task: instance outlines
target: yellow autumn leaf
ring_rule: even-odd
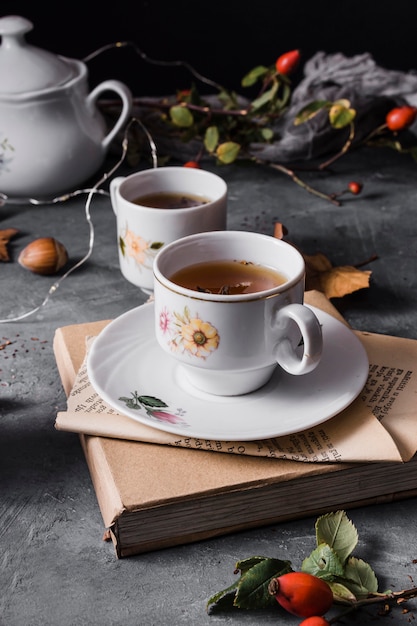
[[[318,253],[314,255],[303,255],[306,266],[306,272],[312,275],[316,273],[320,273],[328,270],[332,268],[332,264],[325,255],[321,253]]]
[[[336,298],[344,296],[358,290],[369,287],[369,281],[372,272],[368,270],[364,271],[358,269],[352,266],[341,266],[339,267],[334,267],[330,270],[321,274],[320,279],[322,290],[328,298]]]
[[[322,252],[315,255],[303,255],[306,266],[306,290],[314,289],[322,292],[329,298],[339,298],[361,289],[369,287],[371,271],[363,271],[351,266],[345,266],[333,267],[328,258]]]
[[[303,257],[305,263],[306,275],[305,286],[306,290],[314,290],[319,291],[325,294],[327,298],[339,298],[361,289],[369,287],[371,271],[363,271],[353,266],[344,266],[334,267],[330,261],[324,254],[320,252],[313,255],[308,255],[299,250]],[[282,223],[276,222],[274,226],[274,237],[283,240],[288,231]],[[291,242],[287,241],[292,246]]]

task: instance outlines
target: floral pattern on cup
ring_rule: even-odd
[[[183,313],[169,311],[167,307],[164,307],[159,314],[159,326],[163,334],[167,336],[167,342],[171,351],[175,352],[179,351],[204,360],[218,348],[220,341],[220,337],[218,331],[210,322],[202,320],[197,314],[192,315],[188,307],[184,307]]]
[[[170,407],[163,401],[153,396],[141,395],[136,391],[131,392],[131,397],[119,397],[120,401],[124,402],[129,409],[138,410],[144,410],[149,418],[162,422],[170,424],[180,424],[183,426],[189,426],[183,419],[183,415],[187,412],[180,408],[176,409],[176,413],[164,410]]]
[[[147,241],[142,237],[131,230],[126,226],[123,232],[119,237],[119,246],[123,257],[128,257],[133,259],[136,264],[140,269],[143,268],[152,269],[153,258],[154,258],[157,252],[164,244],[163,242],[153,242]]]

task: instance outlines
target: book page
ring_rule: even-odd
[[[417,356],[417,341],[384,335],[373,335],[363,332],[357,334],[362,341],[369,346],[368,353],[370,364],[368,379],[361,395],[362,400],[389,433],[395,441],[405,462],[415,454],[417,446],[417,406],[416,402],[417,394],[416,370]],[[366,342],[369,336],[371,341]]]
[[[417,449],[417,422],[416,415],[417,375],[415,368],[417,361],[417,341],[413,340],[358,331],[354,331],[366,349],[370,365],[368,379],[359,397],[347,408],[338,415],[312,429],[284,437],[252,442],[230,442],[205,440],[182,436],[177,436],[141,423],[117,412],[103,401],[90,384],[87,373],[85,360],[79,359],[81,365],[69,395],[67,411],[58,413],[55,425],[57,429],[87,434],[230,454],[247,455],[314,463],[365,462],[372,461],[407,462],[413,457]],[[316,306],[347,325],[345,320],[326,297],[318,291],[310,291],[305,294],[306,303]],[[84,336],[93,330],[96,325],[86,325]],[[82,347],[84,355],[88,347],[88,342]],[[100,322],[98,332],[104,326]]]
[[[412,363],[417,358],[417,341],[357,332],[367,351],[370,363],[368,380],[361,395],[344,411],[320,425],[305,431],[277,438],[251,442],[234,442],[206,440],[176,435],[145,425],[115,411],[93,389],[88,378],[85,360],[79,371],[68,399],[68,410],[57,415],[56,428],[86,434],[133,440],[223,453],[264,457],[309,462],[353,462],[384,461],[401,462],[408,461],[416,451],[417,431],[414,402],[417,390],[416,376],[412,369]]]

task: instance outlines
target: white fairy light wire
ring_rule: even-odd
[[[117,42],[105,45],[83,58],[83,62],[87,63],[104,52],[116,48],[126,48],[130,47],[147,63],[159,66],[168,67],[183,67],[192,75],[201,82],[211,86],[220,91],[223,89],[221,85],[197,71],[190,63],[182,60],[178,60],[170,61],[153,59],[145,53],[132,41],[119,41]]]
[[[31,198],[26,199],[27,202],[38,205],[55,203],[64,201],[77,195],[84,193],[88,193],[85,208],[85,215],[89,230],[89,244],[88,249],[84,257],[66,271],[49,289],[44,299],[41,304],[30,310],[18,316],[4,319],[0,319],[0,323],[16,322],[26,318],[36,313],[47,304],[50,298],[57,290],[64,280],[87,261],[93,252],[95,236],[94,225],[91,218],[90,207],[93,196],[98,193],[108,195],[108,193],[98,188],[114,174],[124,161],[127,153],[128,143],[128,132],[133,123],[138,123],[146,135],[149,143],[152,161],[152,167],[158,167],[156,146],[149,132],[140,120],[136,118],[132,118],[126,127],[122,144],[122,154],[119,160],[109,171],[105,172],[96,184],[90,189],[84,189],[75,191],[53,199],[49,201],[44,201]],[[0,192],[0,202],[5,203],[16,203],[16,200],[9,200],[6,195]]]

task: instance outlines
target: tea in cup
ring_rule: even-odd
[[[148,294],[153,293],[153,261],[158,251],[166,244],[188,235],[206,231],[225,230],[227,222],[227,185],[222,178],[206,170],[173,166],[174,167],[160,167],[137,172],[126,177],[117,177],[110,182],[110,191],[112,206],[117,219],[117,235],[120,269],[125,278]]]
[[[305,281],[305,264],[302,256],[292,245],[270,236],[246,231],[223,231],[196,234],[182,238],[167,245],[158,252],[154,264],[154,299],[156,340],[165,352],[178,361],[179,370],[191,386],[214,395],[231,396],[249,393],[266,384],[278,366],[293,375],[306,374],[314,369],[320,361],[322,349],[322,335],[320,323],[311,308],[303,304]]]

